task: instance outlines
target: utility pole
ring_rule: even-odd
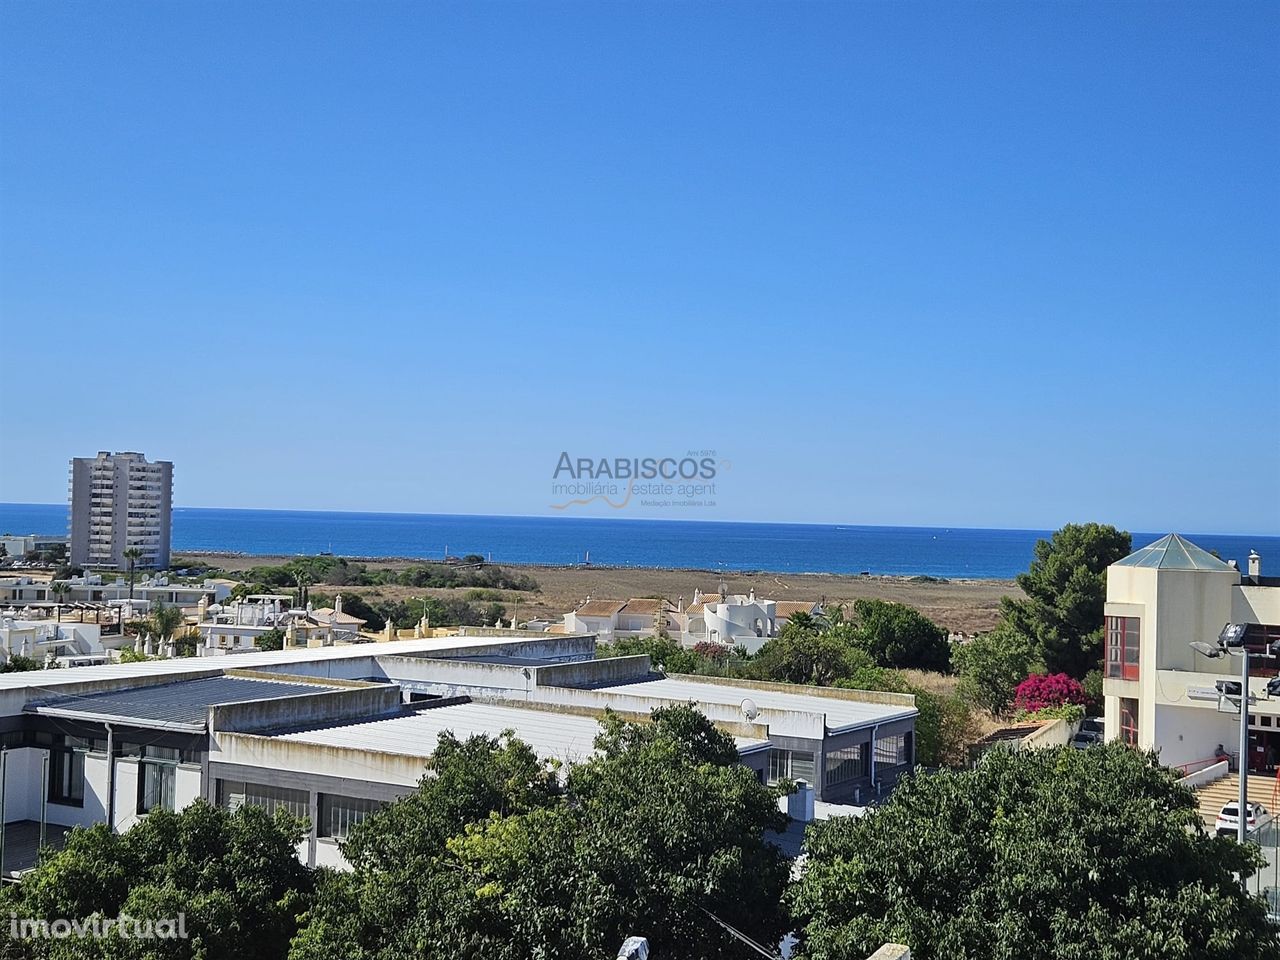
[[[1248,798],[1247,791],[1248,773],[1249,707],[1249,651],[1243,647],[1241,675],[1240,740],[1239,766],[1238,841],[1242,846],[1246,841],[1248,826]]]
[[[4,875],[5,821],[5,797],[7,789],[7,749],[0,746],[0,884],[2,884]]]
[[[49,775],[51,756],[50,751],[44,751],[42,763],[42,780],[40,826],[40,838],[39,849],[43,850],[46,844],[47,809],[49,786]]]

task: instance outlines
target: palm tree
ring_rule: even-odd
[[[132,601],[134,593],[135,571],[135,564],[143,555],[141,550],[136,547],[131,547],[123,550],[123,556],[128,562],[129,592],[129,600]]]
[[[185,622],[185,618],[180,608],[176,606],[167,606],[157,599],[152,606],[150,619],[152,628],[158,639],[173,637],[176,632]]]
[[[306,591],[312,580],[307,573],[298,570],[295,574],[295,580],[297,587],[297,601],[296,605],[299,609],[305,607],[306,601]]]
[[[53,594],[58,605],[56,609],[56,622],[60,622],[61,612],[61,604],[65,602],[70,592],[70,585],[64,581],[54,581],[50,588],[50,592]]]

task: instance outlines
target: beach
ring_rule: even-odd
[[[1014,580],[944,579],[816,573],[740,572],[642,567],[566,566],[531,564],[498,564],[528,574],[539,583],[537,592],[502,591],[509,614],[524,620],[543,618],[557,620],[590,596],[597,599],[627,599],[641,597],[662,597],[676,603],[681,596],[689,604],[695,589],[707,593],[719,592],[722,577],[729,593],[747,594],[754,588],[758,596],[774,600],[823,601],[827,603],[849,603],[858,598],[882,599],[911,605],[949,631],[969,634],[991,629],[997,623],[1001,596],[1023,596]],[[426,595],[440,597],[465,594],[467,588],[439,589],[398,586],[337,586],[313,585],[316,592],[358,594],[369,598],[404,599]],[[256,566],[286,564],[296,556],[203,553],[175,555],[174,566],[181,566],[182,556],[197,557],[233,575]],[[369,568],[401,569],[424,563],[420,560],[401,558],[359,559]]]

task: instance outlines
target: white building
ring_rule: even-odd
[[[0,612],[0,665],[15,655],[37,660],[88,657],[106,658],[101,638],[101,625],[94,623],[61,622],[45,620],[24,620],[5,614]]]
[[[672,606],[663,599],[639,598],[628,600],[594,600],[589,596],[582,605],[564,616],[564,633],[592,633],[599,637],[601,642],[608,643],[620,637],[653,636],[659,623],[670,633],[672,625],[669,615]]]
[[[594,632],[603,643],[626,637],[653,636],[659,621],[673,639],[686,647],[707,641],[729,647],[741,645],[753,654],[798,612],[821,614],[821,606],[818,602],[776,601],[757,598],[753,589],[748,595],[703,594],[695,589],[692,602],[686,608],[682,597],[674,606],[664,599],[596,600],[589,597],[581,606],[565,615],[563,631],[569,633]]]
[[[1104,683],[1106,736],[1159,752],[1162,761],[1169,766],[1193,765],[1211,759],[1220,745],[1233,754],[1238,753],[1239,729],[1238,712],[1221,712],[1214,684],[1239,676],[1241,661],[1236,656],[1210,660],[1190,648],[1192,641],[1215,642],[1226,623],[1247,624],[1246,645],[1258,655],[1280,638],[1280,578],[1261,576],[1261,558],[1252,553],[1245,573],[1173,533],[1111,565],[1107,571]],[[1258,699],[1250,707],[1250,768],[1274,767],[1274,757],[1280,757],[1280,699],[1269,699],[1264,692],[1267,679],[1276,675],[1280,660],[1252,657],[1250,691]]]
[[[511,729],[545,758],[571,762],[591,755],[598,718],[607,710],[643,719],[656,707],[693,702],[737,743],[740,760],[763,780],[796,779],[812,784],[818,800],[855,800],[882,792],[914,765],[915,699],[907,695],[769,685],[656,674],[645,656],[595,659],[595,638],[508,631],[491,634],[465,627],[461,636],[237,654],[216,659],[190,658],[0,674],[0,743],[4,749],[5,820],[10,831],[30,831],[45,802],[49,824],[65,827],[103,823],[124,831],[157,808],[179,809],[199,798],[231,808],[247,803],[286,808],[310,819],[311,831],[298,850],[305,863],[342,865],[337,845],[370,811],[415,789],[441,732],[498,736]],[[7,873],[25,866],[6,858]]]
[[[100,574],[88,574],[56,581],[48,577],[25,575],[0,578],[0,604],[33,603],[116,603],[126,601],[132,596],[136,608],[146,610],[155,602],[183,608],[195,608],[202,600],[207,603],[219,603],[230,595],[230,583],[222,580],[205,580],[199,583],[183,583],[165,576],[139,576],[131,589],[126,578],[122,576],[107,580]]]
[[[251,595],[226,605],[216,604],[198,606],[196,624],[203,642],[198,655],[205,656],[256,651],[256,639],[273,630],[279,630],[284,634],[283,647],[318,647],[364,641],[360,633],[366,621],[343,612],[341,595],[335,597],[335,608],[293,608],[289,595]]]
[[[70,463],[70,559],[73,565],[125,569],[129,564],[124,551],[131,549],[142,551],[136,567],[162,569],[169,566],[172,501],[172,463],[168,461],[148,462],[141,453],[100,451],[95,458],[73,458]]]
[[[29,554],[43,552],[61,547],[69,548],[69,537],[62,535],[46,535],[34,534],[20,535],[6,534],[0,537],[0,548],[3,552],[2,556],[20,559]]]

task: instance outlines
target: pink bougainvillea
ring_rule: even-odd
[[[693,647],[694,653],[718,663],[723,663],[728,660],[731,652],[729,646],[710,641],[701,641]]]
[[[1087,696],[1082,684],[1064,673],[1056,674],[1032,674],[1019,684],[1015,692],[1014,706],[1017,710],[1029,712],[1070,704],[1083,705],[1087,703]]]

